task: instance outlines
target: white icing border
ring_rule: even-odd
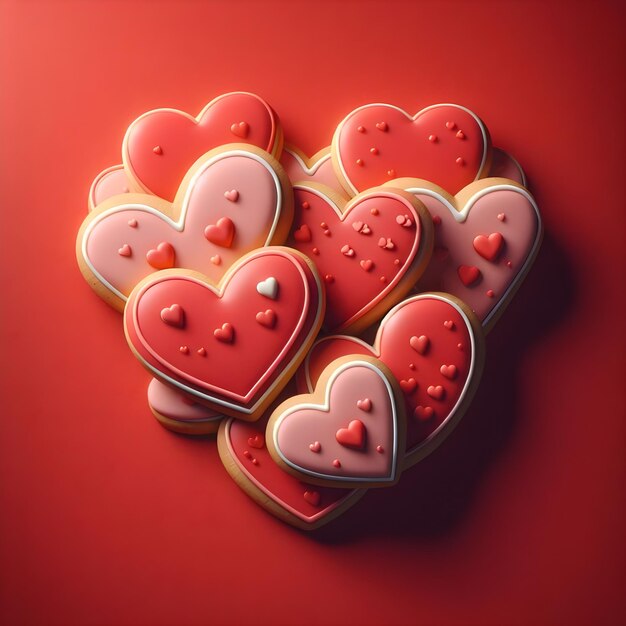
[[[427,445],[440,433],[453,418],[466,396],[471,382],[474,376],[476,365],[476,347],[473,328],[469,319],[463,310],[453,301],[435,294],[420,294],[403,301],[390,310],[381,322],[376,334],[374,345],[369,344],[361,339],[343,335],[331,335],[316,342],[308,353],[303,363],[305,375],[305,381],[310,394],[314,389],[310,376],[310,356],[317,345],[330,340],[347,338],[366,347],[375,357],[380,359],[380,343],[385,325],[397,311],[415,301],[432,299],[440,301],[452,306],[461,316],[466,326],[470,338],[471,350],[471,359],[465,384],[454,407],[450,410],[448,415],[436,429],[425,439],[405,453],[404,458],[407,459]]]
[[[161,219],[169,226],[181,233],[184,229],[190,196],[193,191],[199,177],[211,166],[218,161],[226,158],[237,157],[243,157],[250,158],[259,163],[270,173],[274,182],[277,195],[273,222],[264,245],[268,246],[274,235],[283,212],[283,197],[281,184],[278,176],[268,162],[258,155],[242,150],[234,150],[226,152],[221,152],[202,164],[187,186],[183,200],[179,219],[175,221],[154,207],[141,204],[128,204],[118,205],[101,213],[92,221],[84,232],[81,244],[81,253],[90,270],[102,284],[124,302],[129,298],[116,288],[96,269],[88,255],[87,250],[89,237],[96,226],[103,220],[112,214],[130,210],[136,210],[149,213]],[[188,268],[200,271],[199,268]]]
[[[370,107],[386,107],[394,109],[402,114],[410,120],[414,121],[424,113],[432,109],[444,106],[454,107],[467,113],[475,120],[481,131],[483,142],[483,153],[481,163],[474,180],[478,180],[486,162],[488,149],[487,133],[482,122],[475,113],[463,106],[451,103],[441,103],[429,106],[423,109],[414,115],[409,114],[401,108],[394,105],[383,103],[372,103],[356,108],[344,118],[337,128],[336,132],[337,138],[337,149],[336,147],[337,161],[343,178],[350,188],[350,191],[355,195],[359,193],[353,184],[346,172],[341,157],[340,142],[344,124],[358,112]],[[415,177],[419,177],[417,171]]]
[[[527,270],[533,262],[541,242],[543,229],[542,222],[538,207],[533,197],[527,190],[514,185],[498,184],[481,189],[471,197],[460,211],[455,207],[443,196],[431,189],[416,187],[405,188],[406,191],[415,195],[421,194],[431,197],[440,202],[447,208],[458,223],[465,222],[474,204],[483,197],[497,191],[510,191],[518,193],[526,198],[534,210],[536,217],[536,231],[534,241],[520,269],[499,300],[482,322],[482,327],[487,327],[494,316],[507,300],[510,293],[515,290],[519,282],[526,274]]]
[[[392,387],[384,373],[372,363],[357,358],[335,369],[326,384],[324,404],[305,403],[294,405],[280,415],[273,424],[272,440],[275,449],[283,462],[292,468],[306,475],[330,481],[358,483],[385,483],[395,481],[398,474],[398,418],[396,404],[396,397]],[[340,374],[353,367],[365,367],[371,370],[383,381],[391,401],[392,412],[393,434],[391,474],[387,476],[378,478],[371,477],[361,478],[346,476],[335,476],[310,470],[298,465],[284,456],[278,444],[278,433],[281,423],[294,412],[307,409],[320,410],[328,413],[330,408],[330,394],[333,386]]]
[[[137,357],[144,366],[158,378],[166,380],[171,384],[185,391],[187,394],[202,398],[220,406],[225,406],[237,412],[248,415],[253,414],[275,387],[275,380],[269,385],[265,393],[261,395],[255,404],[250,407],[232,403],[215,396],[204,393],[184,384],[147,362],[145,358],[137,353]],[[246,262],[270,251],[278,253],[292,261],[300,273],[304,275],[305,273],[299,262],[283,250],[277,249],[270,247],[257,250],[256,253],[246,258]],[[307,344],[312,334],[319,332],[314,328],[317,324],[313,323],[306,337],[301,343],[300,349],[296,351],[292,359],[283,367],[281,371],[289,370],[297,360],[302,350],[302,345]],[[314,319],[319,320],[323,301],[323,288],[316,271],[310,271],[317,287],[318,304]],[[134,332],[139,342],[147,349],[148,353],[152,356],[152,351],[148,349],[142,338],[136,318],[136,305],[132,311]],[[218,295],[223,292],[209,283],[202,282],[194,277],[185,276],[185,277],[206,287]],[[224,282],[224,289],[234,272],[234,268],[242,266],[240,259],[227,271],[228,277]],[[155,283],[148,283],[137,296],[138,299],[144,291]],[[303,316],[305,317],[309,305],[305,302],[303,309]],[[309,288],[308,281],[305,275],[304,279],[305,287]],[[158,362],[164,360],[157,357]]]

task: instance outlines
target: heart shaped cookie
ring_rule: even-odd
[[[118,195],[130,193],[133,186],[132,181],[129,180],[122,164],[109,167],[100,172],[93,181],[90,187],[88,198],[88,208],[91,212],[95,207],[109,198]]]
[[[298,366],[319,330],[324,312],[324,294],[317,273],[306,257],[288,248],[266,247],[248,254],[229,270],[216,287],[206,277],[188,270],[167,270],[143,280],[131,293],[124,312],[124,326],[129,345],[142,364],[157,378],[189,394],[215,411],[252,421],[258,418],[275,397]],[[271,325],[258,322],[257,313],[272,311],[275,323]],[[267,284],[268,278],[274,279],[277,290],[262,294],[259,284]]]
[[[346,489],[323,487],[304,482],[286,472],[277,465],[268,452],[265,440],[267,417],[254,423],[250,423],[232,419],[225,420],[219,430],[217,440],[219,454],[224,466],[235,481],[255,502],[280,519],[301,529],[310,530],[316,529],[334,519],[358,501],[365,493],[364,489]]]
[[[183,267],[199,271],[216,282],[233,263],[245,253],[262,246],[284,242],[292,219],[292,196],[288,179],[278,162],[268,154],[254,147],[232,144],[212,151],[203,156],[187,174],[173,204],[148,195],[128,194],[113,197],[103,202],[85,218],[77,239],[77,257],[85,278],[101,297],[120,310],[132,288],[142,279],[160,268]]]
[[[162,426],[170,430],[184,434],[197,435],[216,433],[224,416],[208,408],[204,405],[196,402],[194,398],[185,394],[170,386],[163,383],[154,377],[149,383],[147,394],[149,406],[153,414]]]
[[[315,264],[326,286],[327,310],[324,325],[328,332],[346,331],[357,332],[375,321],[406,294],[423,271],[430,257],[432,246],[432,224],[422,205],[404,191],[378,188],[369,190],[347,202],[325,187],[311,183],[295,185],[294,190],[294,224],[287,244],[307,255]]]
[[[428,179],[454,194],[473,181],[486,175],[490,168],[491,152],[489,135],[481,120],[471,111],[461,106],[450,104],[433,105],[412,116],[399,108],[388,104],[369,104],[352,111],[339,125],[332,140],[332,159],[338,179],[351,195],[396,178],[410,176]]]
[[[327,365],[317,381],[313,392],[289,398],[274,410],[268,422],[266,437],[269,452],[281,467],[298,478],[325,486],[380,487],[392,485],[399,479],[406,427],[402,395],[394,376],[383,363],[372,357],[352,355],[338,359]]]
[[[242,92],[235,92],[222,95],[213,100],[195,117],[175,109],[157,109],[143,114],[130,125],[124,138],[122,149],[123,163],[129,178],[134,181],[137,189],[160,197],[168,201],[173,201],[182,180],[197,159],[210,150],[222,145],[238,142],[255,146],[278,157],[282,148],[282,133],[277,115],[266,102],[254,94]]]
[[[431,262],[415,287],[416,292],[443,291],[452,294],[465,302],[472,308],[487,330],[491,329],[514,295],[536,258],[542,238],[542,223],[536,202],[525,188],[509,179],[487,178],[471,184],[454,197],[432,183],[416,179],[403,179],[390,182],[389,186],[400,186],[413,194],[423,202],[431,214],[435,227],[435,248]]]
[[[312,392],[328,363],[346,355],[365,355],[377,357],[388,367],[400,385],[404,396],[407,420],[406,450],[404,464],[410,466],[425,457],[440,444],[456,425],[469,405],[479,382],[484,360],[484,340],[480,324],[469,308],[454,297],[443,294],[421,294],[407,299],[392,309],[381,322],[373,345],[349,336],[330,336],[316,342],[304,361],[297,375],[299,392]]]
[[[345,192],[337,178],[332,165],[330,146],[322,149],[316,153],[311,157],[307,157],[304,153],[297,148],[286,144],[280,156],[280,163],[284,168],[293,184],[297,183],[310,182],[321,184],[332,189],[340,195],[345,196]]]

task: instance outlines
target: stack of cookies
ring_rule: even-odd
[[[484,333],[494,325],[531,266],[540,245],[542,230],[538,207],[526,187],[522,170],[513,158],[492,145],[486,126],[472,111],[454,104],[433,105],[413,115],[388,104],[367,104],[351,112],[337,125],[331,145],[310,158],[285,142],[278,117],[269,104],[254,94],[239,92],[216,97],[196,117],[173,109],[152,110],[132,122],[122,142],[122,162],[99,173],[90,188],[88,212],[77,237],[77,258],[84,277],[98,295],[121,312],[129,348],[152,376],[146,395],[153,414],[167,429],[191,435],[215,434],[223,466],[245,492],[270,513],[300,528],[315,529],[353,505],[368,489],[392,486],[403,472],[432,452],[453,429],[473,399],[484,361]]]

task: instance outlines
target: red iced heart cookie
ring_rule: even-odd
[[[187,113],[172,109],[157,109],[143,114],[130,125],[124,139],[122,152],[124,165],[128,175],[141,190],[172,201],[184,176],[198,158],[217,146],[239,142],[247,143],[262,149],[273,155],[279,155],[282,141],[282,134],[277,116],[268,104],[256,95],[250,93],[236,92],[220,96],[209,103],[195,118]]]
[[[431,253],[432,224],[419,204],[412,204],[404,193],[398,192],[385,193],[378,189],[369,190],[347,203],[327,188],[314,185],[296,185],[294,189],[294,225],[289,244],[307,255],[315,264],[326,283],[327,311],[324,326],[329,331],[348,330],[355,333],[373,323],[410,290],[414,282],[424,269]]]
[[[331,158],[331,147],[325,147],[309,158],[301,151],[293,146],[285,145],[280,158],[280,163],[284,168],[293,184],[306,182],[321,184],[332,189],[340,195],[345,196],[345,191],[337,179],[336,175],[333,168]]]
[[[332,486],[386,486],[397,481],[400,474],[400,459],[404,450],[405,420],[402,395],[392,374],[379,360],[365,356],[346,356],[330,363],[321,375],[313,392],[290,398],[275,409],[268,423],[266,439],[270,453],[279,465],[295,476],[316,484]],[[358,406],[365,392],[369,401],[369,411],[364,411]]]
[[[156,419],[166,428],[179,433],[199,435],[216,433],[223,416],[202,404],[195,402],[193,397],[182,393],[174,388],[161,382],[154,377],[150,382],[147,393],[149,406]]]
[[[152,374],[196,398],[214,410],[249,420],[255,420],[275,397],[303,358],[319,329],[324,310],[323,290],[314,269],[303,255],[287,248],[267,247],[249,254],[229,270],[216,288],[201,275],[187,270],[170,270],[145,279],[132,292],[125,309],[124,322],[127,339],[135,355]],[[164,310],[171,310],[175,305],[184,311],[184,325],[172,324],[161,316]],[[275,318],[274,325],[257,323],[256,314],[270,304]],[[277,287],[268,294],[265,287],[268,283]]]
[[[432,181],[453,193],[486,174],[489,170],[491,148],[488,133],[479,118],[469,110],[456,105],[444,104],[431,106],[412,116],[395,106],[384,104],[369,104],[354,110],[339,125],[333,138],[332,146],[333,164],[341,184],[352,194],[403,176],[418,177]]]
[[[414,289],[418,292],[439,291],[451,293],[465,302],[472,308],[487,329],[491,328],[513,296],[535,259],[542,237],[542,226],[539,211],[535,201],[526,189],[511,180],[488,178],[471,184],[455,197],[429,182],[416,179],[403,179],[389,182],[390,186],[400,186],[414,194],[427,206],[435,225],[435,252],[429,265]]]
[[[106,200],[87,216],[78,235],[77,253],[81,270],[92,287],[108,302],[121,309],[132,288],[142,279],[156,270],[177,266],[200,271],[216,282],[232,264],[245,253],[268,244],[284,242],[292,219],[292,196],[286,175],[274,158],[261,150],[253,147],[236,148],[232,147],[215,149],[203,156],[188,173],[173,204],[145,194],[127,194]]]
[[[514,157],[503,150],[494,147],[492,151],[492,160],[489,172],[489,177],[504,178],[515,181],[523,186],[527,186],[525,174],[521,166]]]
[[[298,388],[301,392],[313,390],[324,369],[331,361],[346,355],[375,355],[389,368],[400,384],[404,395],[407,420],[407,431],[405,464],[410,465],[424,458],[443,440],[461,418],[477,387],[482,369],[484,350],[484,343],[479,322],[467,307],[455,299],[444,294],[422,294],[404,301],[392,309],[380,323],[373,347],[359,339],[337,335],[328,337],[316,342],[298,372]]]
[[[268,419],[253,423],[230,419],[224,422],[219,431],[217,440],[220,457],[226,469],[240,487],[262,507],[280,519],[297,527],[307,530],[312,530],[329,522],[358,501],[366,493],[364,489],[345,489],[324,487],[303,482],[282,470],[271,457],[265,445],[263,437]],[[263,443],[259,446],[250,444],[258,438]]]

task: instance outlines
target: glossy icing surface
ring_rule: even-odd
[[[229,272],[219,290],[205,282],[199,276],[173,271],[157,276],[134,291],[126,307],[124,320],[128,340],[142,362],[156,375],[214,405],[227,407],[243,413],[250,413],[287,366],[295,360],[303,343],[309,340],[317,319],[322,314],[321,287],[305,262],[284,249],[269,247],[248,255]],[[258,292],[257,285],[271,276],[279,285],[274,299]],[[276,323],[272,326],[259,323],[256,315],[269,309],[274,313]],[[175,305],[183,313],[172,322],[172,309]]]
[[[297,150],[285,146],[280,158],[280,162],[283,166],[293,184],[300,182],[313,182],[322,184],[340,193],[345,193],[337,178],[332,166],[330,147],[316,154],[316,158],[310,159],[307,163]]]
[[[150,205],[150,196],[144,196],[145,204],[124,204],[110,208],[97,216],[89,225],[83,236],[82,249],[83,257],[96,277],[121,299],[126,299],[131,290],[140,280],[158,269],[181,267],[200,271],[216,282],[233,263],[245,253],[270,242],[281,214],[283,200],[280,182],[275,172],[265,160],[252,153],[234,150],[218,154],[207,160],[197,172],[188,186],[183,199],[179,218],[175,221]],[[173,250],[173,257],[155,265],[149,251],[158,249],[159,244],[168,244]],[[237,199],[233,202],[225,194],[237,190]],[[119,253],[123,246],[127,246],[128,254]]]
[[[414,117],[394,106],[383,104],[369,104],[355,110],[346,117],[337,129],[333,142],[338,167],[353,193],[384,183],[394,178],[410,176],[430,180],[453,194],[482,175],[490,151],[487,134],[480,120],[470,111],[457,105],[443,104],[426,108]]]
[[[148,402],[151,408],[158,413],[169,419],[186,422],[209,421],[218,421],[222,419],[222,415],[201,404],[196,403],[189,397],[164,384],[154,377],[149,384],[147,394]]]
[[[324,326],[329,332],[346,328],[366,314],[393,291],[398,290],[400,281],[412,267],[422,243],[422,226],[413,205],[403,197],[392,193],[374,192],[349,205],[343,214],[332,200],[316,189],[296,185],[294,189],[295,208],[294,223],[287,244],[306,254],[315,264],[326,286],[327,308]]]
[[[274,502],[303,521],[309,523],[315,522],[326,516],[357,493],[353,490],[315,486],[301,481],[286,472],[277,465],[270,455],[265,444],[265,431],[267,419],[252,423],[230,419],[227,424],[224,433],[230,454],[238,468],[251,483]]]
[[[273,435],[275,447],[284,462],[299,471],[309,475],[330,480],[386,482],[395,480],[398,454],[398,418],[393,391],[383,372],[370,362],[356,360],[339,367],[332,375],[327,384],[324,404],[317,404],[311,395],[297,396],[298,402],[281,414],[274,425]]]
[[[207,105],[197,118],[173,109],[159,109],[146,113],[133,122],[128,129],[124,140],[123,151],[124,164],[143,189],[167,200],[172,201],[185,174],[201,155],[218,146],[234,142],[249,143],[272,153],[276,149],[278,130],[278,119],[267,103],[254,94],[239,92],[220,96]]]
[[[457,211],[444,196],[432,191],[422,192],[416,187],[410,189],[427,207],[435,224],[435,249],[430,264],[414,289],[418,292],[431,291],[442,291],[456,296],[468,304],[483,323],[487,324],[505,300],[511,289],[521,277],[528,261],[539,242],[541,231],[539,214],[535,201],[524,189],[510,185],[497,184],[478,193],[463,207],[462,212]]]
[[[352,354],[375,355],[390,369],[400,384],[404,395],[407,417],[407,457],[417,451],[422,444],[434,436],[451,416],[464,396],[475,366],[475,344],[469,320],[456,304],[440,296],[422,295],[412,297],[393,308],[381,322],[374,345],[370,346],[361,340],[345,336],[333,336],[317,341],[307,356],[298,375],[298,387],[300,391],[312,391],[324,368],[335,359]],[[442,367],[454,366],[456,374],[451,379],[449,369],[444,370],[448,375],[442,374]],[[418,341],[423,336],[427,340]]]

